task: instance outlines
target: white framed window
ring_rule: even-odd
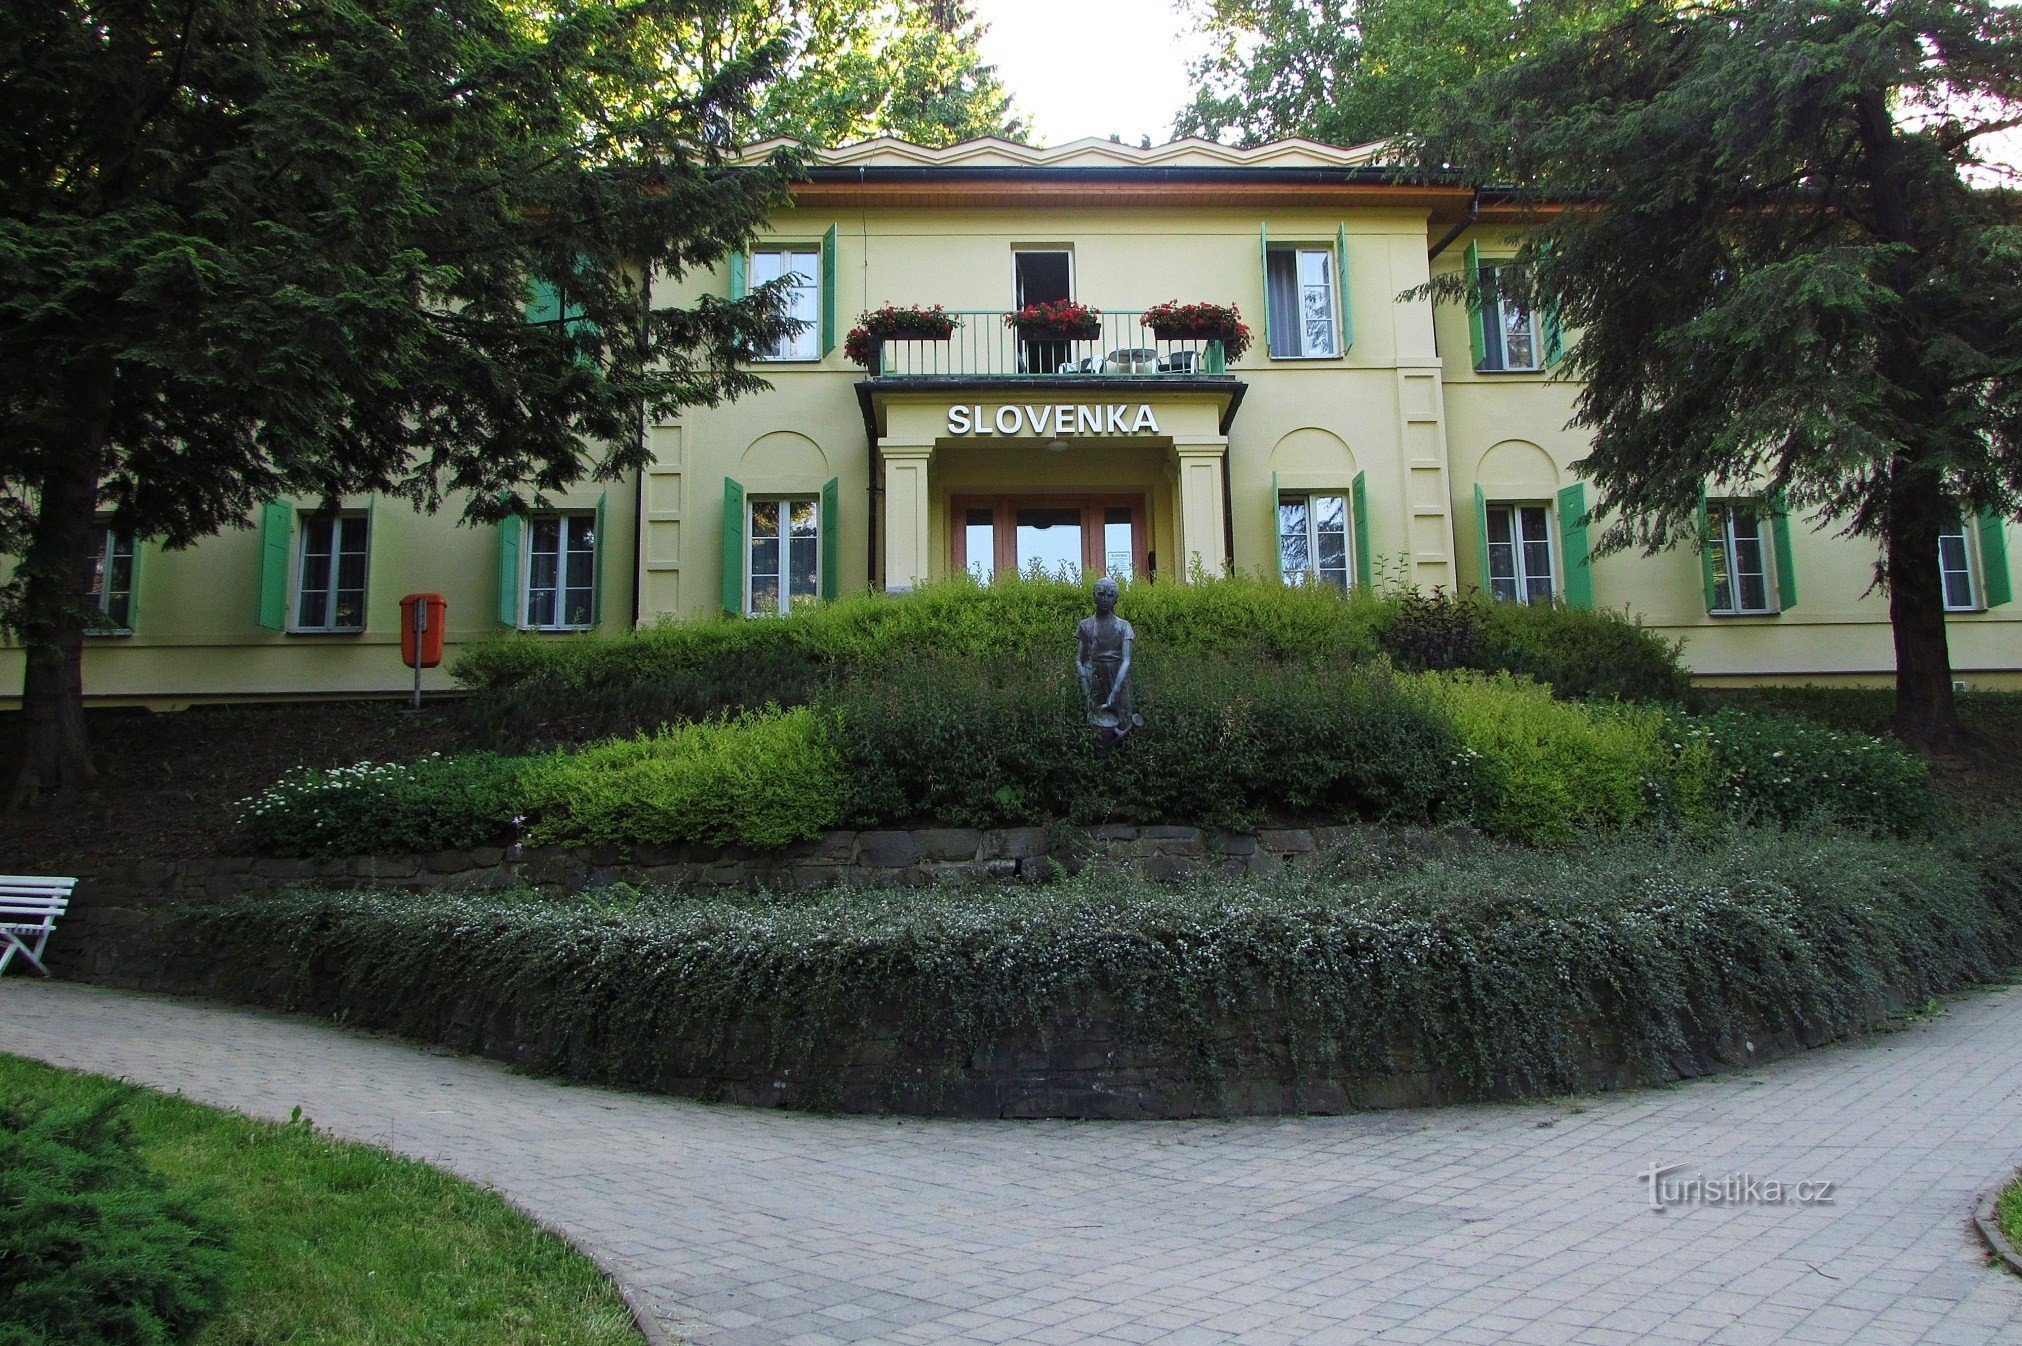
[[[1535,314],[1505,295],[1501,283],[1506,266],[1483,264],[1480,269],[1484,358],[1480,368],[1485,371],[1530,372],[1541,370],[1545,362],[1544,338]]]
[[[802,324],[796,334],[783,338],[772,346],[758,351],[757,359],[780,361],[812,361],[821,358],[821,338],[820,253],[813,247],[790,247],[751,253],[750,278],[754,288],[790,276],[788,315]]]
[[[1329,358],[1339,356],[1338,305],[1335,250],[1323,247],[1271,247],[1266,253],[1269,352],[1272,358]]]
[[[364,514],[304,515],[300,519],[294,631],[361,631],[365,623],[367,561],[369,520]]]
[[[1351,547],[1349,495],[1345,493],[1281,493],[1278,503],[1278,527],[1280,546],[1281,577],[1288,584],[1323,583],[1345,589],[1349,587]]]
[[[594,624],[598,542],[595,512],[575,513],[537,513],[528,518],[522,613],[526,630],[586,630]]]
[[[1748,500],[1709,501],[1707,505],[1712,612],[1718,614],[1765,614],[1777,611],[1773,604],[1766,519],[1758,503]]]
[[[101,525],[88,577],[88,598],[100,615],[89,630],[92,635],[131,634],[135,555],[132,536]]]
[[[1964,524],[1956,520],[1946,526],[1939,536],[1939,562],[1945,611],[1978,611],[1980,604],[1971,548]]]
[[[789,613],[796,604],[820,598],[821,547],[819,498],[794,496],[750,499],[748,506],[749,515],[746,611],[749,616]]]
[[[1490,591],[1493,597],[1528,604],[1550,602],[1555,595],[1555,583],[1549,506],[1532,503],[1491,504],[1485,507]]]

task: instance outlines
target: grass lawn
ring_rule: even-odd
[[[0,1054],[0,1098],[34,1107],[84,1102],[121,1089],[141,1155],[164,1179],[228,1224],[241,1273],[228,1307],[193,1338],[199,1346],[431,1344],[609,1346],[641,1340],[616,1289],[586,1258],[524,1217],[496,1195],[418,1162],[317,1134],[304,1124],[280,1125]]]
[[[2018,1174],[1999,1195],[1996,1206],[1996,1219],[2003,1234],[2008,1240],[2011,1247],[2022,1250],[2022,1174]]]

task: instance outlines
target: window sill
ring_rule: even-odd
[[[108,629],[88,630],[83,633],[87,639],[123,639],[132,637],[134,633],[133,628],[106,628]]]
[[[1266,356],[1269,361],[1275,363],[1303,363],[1346,362],[1346,354],[1290,355],[1280,355],[1273,353]]]
[[[365,628],[361,626],[341,628],[334,627],[322,628],[312,628],[290,627],[283,634],[290,636],[356,636],[365,634]]]
[[[1478,375],[1486,376],[1535,377],[1547,376],[1553,372],[1549,367],[1512,369],[1508,368],[1490,368],[1474,367],[1473,372]]]
[[[592,631],[596,628],[593,624],[558,626],[529,626],[523,625],[515,628],[522,633],[539,635],[543,634],[564,635],[584,634]]]
[[[1706,615],[1711,618],[1726,620],[1738,618],[1765,618],[1782,616],[1782,610],[1709,610]]]

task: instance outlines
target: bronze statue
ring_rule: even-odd
[[[1102,751],[1110,750],[1127,735],[1145,724],[1136,710],[1129,680],[1135,632],[1130,623],[1114,614],[1119,591],[1115,580],[1104,576],[1094,586],[1095,615],[1078,623],[1076,669],[1085,697],[1089,722],[1102,734]]]

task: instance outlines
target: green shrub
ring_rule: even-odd
[[[1896,744],[1861,733],[1836,730],[1789,716],[1752,712],[1730,707],[1702,716],[1673,716],[1674,742],[1702,747],[1710,758],[1715,796],[1730,812],[1750,820],[1791,824],[1823,817],[1846,824],[1904,835],[1929,827],[1936,816],[1928,764]]]
[[[532,839],[544,844],[664,845],[687,842],[736,843],[771,849],[813,836],[834,825],[842,810],[843,784],[825,724],[806,708],[783,712],[775,708],[729,720],[703,721],[548,758],[528,774],[527,806],[537,816]]]
[[[222,1307],[233,1265],[222,1226],[169,1190],[139,1159],[121,1112],[124,1091],[89,1105],[51,1108],[32,1116],[17,1106],[0,1107],[0,1346],[139,1346],[178,1341]]]
[[[511,833],[516,814],[522,812],[521,760],[485,753],[447,757],[436,755],[410,763],[364,764],[328,769],[296,768],[271,787],[240,803],[239,829],[247,846],[258,853],[297,856],[328,856],[463,849],[499,841]]]
[[[842,684],[826,704],[835,714],[838,750],[852,791],[844,817],[859,827],[922,819],[967,826],[1040,823],[1175,822],[1241,829],[1274,812],[1417,822],[1434,817],[1457,745],[1436,716],[1405,695],[1384,667],[1286,665],[1211,656],[1183,661],[1147,655],[1136,667],[1134,681],[1147,726],[1106,757],[1099,756],[1070,661],[926,659]]]
[[[512,746],[578,741],[767,704],[799,705],[815,697],[828,680],[883,673],[921,658],[1021,659],[1069,649],[1075,625],[1090,609],[1087,585],[1009,577],[984,588],[962,578],[928,585],[907,596],[863,594],[770,620],[673,622],[619,637],[510,636],[464,649],[451,671],[474,694],[464,714],[483,741]],[[1467,667],[1528,673],[1568,697],[1647,699],[1678,695],[1686,684],[1676,647],[1616,614],[1411,595],[1385,597],[1248,577],[1185,584],[1151,583],[1127,586],[1118,609],[1137,630],[1140,653],[1177,660],[1219,657],[1268,663],[1366,664],[1389,654],[1407,669]],[[1465,656],[1433,647],[1428,623],[1467,638]]]
[[[1536,842],[1567,840],[1582,828],[1620,829],[1635,824],[1657,811],[1676,817],[1698,817],[1706,794],[1706,755],[1698,750],[1674,751],[1663,714],[1654,708],[1584,705],[1555,701],[1546,688],[1505,675],[1427,674],[1411,681],[1411,692],[1451,725],[1461,751],[1449,768],[1459,809],[1491,835]]]
[[[799,1087],[834,1087],[872,1026],[898,1033],[881,1056],[896,1084],[959,1076],[965,1061],[1104,1005],[1126,1037],[1212,1095],[1231,1050],[1285,1051],[1300,1080],[1350,1080],[1393,1069],[1430,1069],[1463,1094],[1531,1094],[1588,1086],[1587,1063],[1614,1057],[1662,1072],[1672,1060],[1766,1034],[1813,1040],[1874,1025],[1888,1009],[1997,974],[2022,951],[2022,883],[2012,867],[2022,831],[2014,827],[1934,842],[1819,831],[1638,832],[1551,851],[1481,844],[1449,858],[1417,862],[1380,840],[1314,871],[1158,888],[1108,873],[1032,888],[831,892],[793,897],[656,893],[558,898],[295,892],[185,910],[227,985],[270,986],[278,957],[293,996],[367,1025],[475,1047],[490,1024],[514,1023],[525,1066],[625,1084],[707,1089],[729,1062],[758,1063]]]

